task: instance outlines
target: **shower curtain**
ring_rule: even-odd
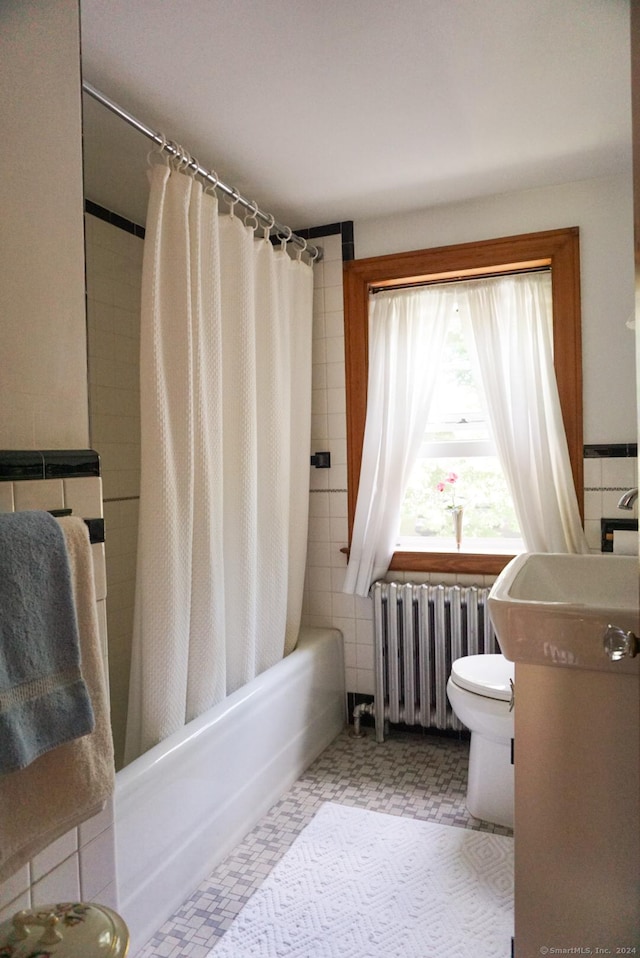
[[[312,269],[248,227],[232,212],[219,216],[216,196],[171,163],[153,165],[143,264],[141,330],[141,487],[136,594],[125,762],[129,762],[269,667],[294,648],[300,624],[306,550],[311,402]]]

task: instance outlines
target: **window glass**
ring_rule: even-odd
[[[514,555],[524,548],[511,496],[497,456],[475,357],[475,350],[469,322],[455,308],[452,312],[435,394],[420,451],[406,490],[399,527],[398,548],[414,551],[464,552]]]

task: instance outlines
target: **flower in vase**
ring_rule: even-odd
[[[438,492],[442,493],[449,492],[450,497],[450,501],[446,504],[445,508],[452,511],[458,507],[455,496],[455,484],[458,479],[458,474],[451,472],[447,474],[444,480],[439,482],[436,487]]]

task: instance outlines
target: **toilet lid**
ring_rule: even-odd
[[[493,699],[510,701],[511,697],[511,687],[510,682],[514,677],[514,663],[509,661],[502,654],[481,654],[463,657],[454,661],[452,665],[451,678],[456,685],[471,692]]]

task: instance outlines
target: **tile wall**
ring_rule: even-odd
[[[7,920],[17,911],[64,900],[96,900],[108,906],[117,908],[115,877],[115,852],[112,801],[103,812],[65,834],[34,858],[0,886],[0,922]],[[102,517],[102,489],[99,477],[0,482],[0,512],[40,509],[49,510],[71,508],[74,514],[89,518]],[[104,544],[92,544],[100,634],[105,661],[107,657],[107,639],[105,605],[106,595],[106,576]]]
[[[113,223],[87,212],[85,216],[86,245],[89,403],[91,444],[100,453],[106,528],[106,559],[109,588],[107,606],[110,682],[113,710],[112,715],[116,769],[122,766],[127,708],[135,587],[140,467],[139,343],[140,315],[140,295],[143,243],[143,231],[117,216]],[[112,214],[91,205],[96,211],[114,218]]]
[[[585,526],[585,532],[591,551],[599,552],[601,548],[601,518],[638,520],[637,502],[632,511],[621,510],[616,507],[623,492],[638,486],[637,446],[633,445],[614,444],[609,446],[586,446],[584,464]]]
[[[340,550],[347,545],[346,419],[341,238],[339,234],[322,237],[314,233],[313,241],[324,248],[324,260],[315,266],[313,365],[313,406],[311,452],[330,450],[332,465],[330,469],[310,469],[310,515],[304,610],[304,623],[310,625],[332,625],[342,630],[345,641],[346,688],[348,692],[371,695],[374,689],[372,600],[343,594],[342,589],[347,558]],[[590,549],[599,553],[601,546],[601,518],[637,518],[637,510],[624,512],[617,509],[617,501],[625,490],[637,485],[637,448],[632,445],[603,445],[585,447],[584,474],[585,496],[585,529]],[[494,576],[394,573],[390,578],[398,581],[491,585]]]

